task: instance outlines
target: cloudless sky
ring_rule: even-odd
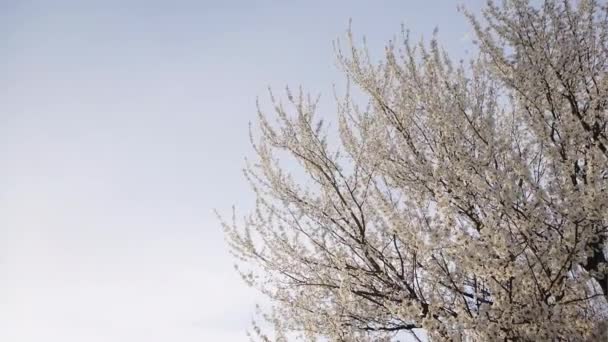
[[[228,214],[233,203],[246,210],[254,201],[241,172],[245,156],[251,156],[247,125],[256,118],[255,97],[266,98],[266,87],[300,86],[325,96],[320,111],[332,117],[332,82],[340,83],[343,77],[336,67],[331,40],[343,36],[351,17],[355,34],[366,34],[374,52],[381,53],[384,42],[399,33],[403,21],[415,37],[429,36],[436,25],[448,50],[461,56],[468,45],[468,25],[453,1],[411,0],[389,1],[131,1],[126,0],[22,1],[0,0],[0,342],[79,342],[244,341],[258,294],[245,286],[234,271],[213,208]],[[472,9],[480,8],[482,0],[465,2]]]

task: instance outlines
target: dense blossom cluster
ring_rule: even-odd
[[[273,339],[284,340],[288,333],[307,340],[382,341],[404,333],[415,335],[424,330],[431,341],[573,341],[596,340],[608,317],[608,242],[608,12],[605,5],[591,0],[569,1],[546,0],[536,8],[523,0],[506,0],[501,5],[487,4],[482,21],[465,12],[476,34],[477,56],[470,62],[453,63],[436,42],[413,44],[405,31],[402,43],[389,42],[382,62],[371,61],[366,48],[356,48],[351,37],[349,49],[336,51],[350,82],[370,98],[368,106],[361,106],[348,94],[338,101],[339,148],[327,142],[333,137],[324,124],[315,114],[316,100],[287,90],[288,107],[273,98],[275,116],[259,115],[260,137],[253,143],[258,157],[245,171],[257,195],[256,210],[243,221],[224,224],[234,254],[251,267],[241,271],[245,279],[273,299],[274,310],[266,316],[277,328]],[[287,169],[285,156],[293,158],[302,169],[296,175]],[[268,339],[257,327],[258,337]]]

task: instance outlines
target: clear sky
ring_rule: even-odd
[[[80,342],[243,341],[257,298],[237,277],[212,208],[228,213],[232,205],[247,209],[253,200],[241,173],[244,157],[251,156],[247,131],[249,121],[256,120],[255,97],[264,97],[267,85],[280,89],[288,84],[324,94],[321,111],[332,116],[331,83],[343,80],[334,59],[331,41],[344,34],[351,16],[355,33],[366,34],[375,52],[382,52],[383,43],[399,32],[402,21],[412,29],[413,37],[429,36],[436,24],[449,51],[460,53],[467,47],[468,26],[453,1],[423,0],[376,1],[213,1],[48,0],[32,1],[0,0],[0,342]],[[472,9],[481,7],[482,0],[465,2]]]

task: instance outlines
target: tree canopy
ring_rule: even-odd
[[[569,1],[547,0],[535,6],[524,0],[504,0],[500,5],[489,2],[480,19],[463,10],[476,35],[477,52],[470,61],[452,61],[435,39],[414,44],[404,30],[401,42],[390,41],[379,63],[349,35],[347,48],[337,47],[338,58],[352,88],[365,94],[369,102],[362,106],[349,94],[337,99],[336,131],[316,115],[317,100],[301,92],[287,92],[285,101],[272,97],[274,111],[269,115],[259,110],[259,126],[252,139],[257,156],[244,171],[257,197],[255,210],[242,221],[223,221],[226,235],[244,279],[270,297],[275,306],[266,316],[276,329],[272,339],[285,340],[290,333],[306,340],[367,341],[389,340],[397,334],[426,332],[431,341],[571,341],[592,340],[608,316],[608,209],[608,10],[606,4],[591,0]],[[332,135],[339,135],[339,144],[330,143]],[[260,339],[271,338],[256,328]],[[286,155],[297,163],[285,165]]]

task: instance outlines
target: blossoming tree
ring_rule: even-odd
[[[259,138],[253,139],[258,158],[247,167],[246,174],[257,196],[256,210],[242,222],[223,222],[233,252],[248,268],[239,267],[245,280],[261,289],[275,305],[267,317],[276,329],[273,339],[284,340],[288,333],[306,340],[368,341],[389,340],[399,334],[425,331],[431,341],[569,341],[592,340],[607,317],[608,151],[608,11],[605,4],[590,0],[570,1],[547,0],[535,8],[524,0],[506,0],[501,5],[487,4],[482,21],[465,11],[476,34],[478,53],[470,62],[454,63],[436,42],[412,44],[404,31],[402,43],[389,42],[382,62],[372,62],[365,48],[356,48],[351,36],[349,48],[336,51],[349,81],[370,100],[362,107],[349,94],[338,100],[337,123],[340,145],[328,143],[333,134],[315,114],[316,99],[287,90],[288,107],[273,98],[274,115],[259,115]],[[286,157],[293,158],[302,170],[293,175],[284,162]],[[256,328],[261,339],[270,338]]]

